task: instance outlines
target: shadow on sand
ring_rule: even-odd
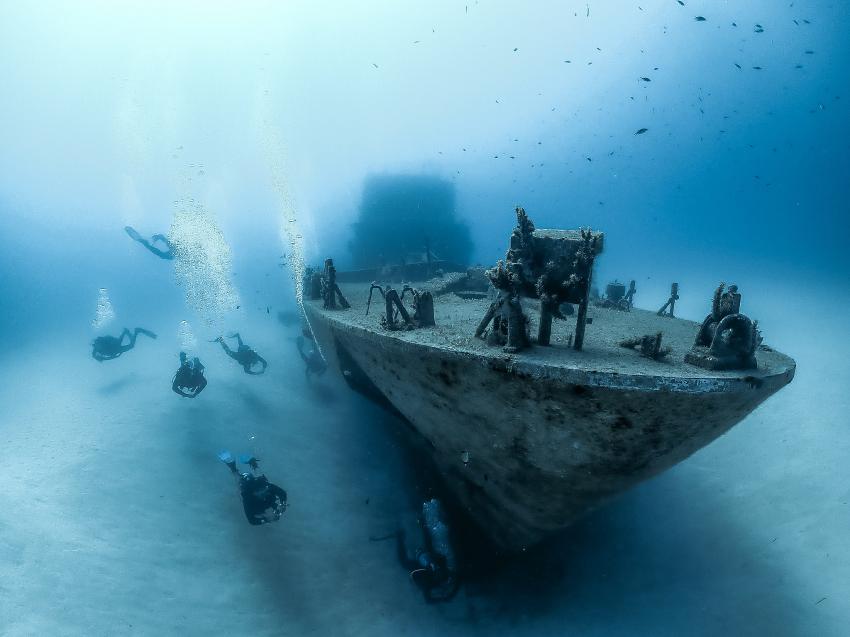
[[[714,634],[732,626],[737,634],[798,635],[802,628],[784,587],[775,585],[785,577],[756,547],[760,540],[730,516],[724,516],[724,500],[686,470],[676,470],[635,488],[555,536],[525,552],[512,555],[501,554],[485,541],[479,528],[465,518],[445,492],[427,455],[427,446],[406,422],[388,414],[371,419],[372,436],[390,438],[413,479],[410,489],[411,509],[417,510],[425,498],[440,497],[450,506],[454,534],[465,575],[461,592],[441,616],[452,625],[453,633],[495,623],[502,626],[537,625],[550,621],[558,625],[591,628],[593,633],[655,634]],[[400,568],[398,585],[409,584]],[[705,621],[699,630],[693,626],[694,620]],[[743,603],[756,595],[760,603]]]
[[[103,396],[111,396],[119,393],[127,387],[136,384],[139,380],[138,375],[134,372],[131,373],[124,376],[98,388],[98,393]]]
[[[519,555],[501,555],[486,546],[479,529],[455,513],[452,525],[464,571],[462,590],[450,604],[423,608],[422,612],[445,634],[495,632],[561,634],[573,628],[582,634],[752,634],[791,635],[804,633],[785,586],[776,585],[787,577],[753,548],[760,540],[724,511],[724,500],[689,472],[680,468],[639,486],[545,542]],[[357,397],[343,407],[357,416],[340,431],[324,422],[306,444],[343,448],[324,469],[333,484],[346,484],[353,496],[363,485],[362,475],[381,465],[393,468],[384,478],[396,485],[375,484],[376,490],[399,487],[410,493],[397,516],[400,520],[418,510],[423,500],[436,495],[451,504],[410,426]],[[296,531],[292,510],[287,534],[267,528],[245,528],[238,533],[239,551],[251,562],[271,602],[279,606],[282,622],[300,624],[307,633],[322,623],[322,602],[301,588],[304,574],[330,568],[320,561],[337,553],[330,537],[321,533]],[[204,424],[215,419],[237,418],[241,407],[250,410],[250,420],[278,420],[276,405],[243,385],[231,413],[222,414],[212,403],[193,410],[185,440],[187,454],[200,464],[210,465],[215,436]],[[345,606],[360,607],[381,591],[358,589],[359,574],[342,570],[338,585],[347,597]],[[392,607],[398,587],[413,586],[390,550],[384,551],[398,579],[383,592]],[[267,444],[282,444],[284,439],[269,433]],[[232,488],[222,474],[220,489]],[[363,536],[364,552],[369,544]]]

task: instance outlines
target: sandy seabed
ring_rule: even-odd
[[[348,390],[333,369],[321,381],[308,383],[291,339],[296,330],[267,322],[241,332],[271,363],[266,376],[249,377],[212,344],[203,344],[198,353],[207,368],[209,386],[197,400],[182,399],[169,391],[178,353],[170,339],[139,340],[136,350],[102,365],[88,357],[87,335],[45,334],[39,344],[5,353],[0,360],[0,483],[0,635],[692,635],[843,635],[850,624],[850,510],[847,372],[842,351],[794,351],[795,326],[772,342],[798,359],[798,378],[728,434],[667,473],[636,488],[528,554],[495,563],[476,563],[463,589],[450,605],[427,606],[395,559],[391,543],[367,540],[415,519],[418,479],[398,435],[401,423]],[[269,478],[288,490],[291,506],[281,523],[251,528],[244,519],[235,485],[215,454],[222,449],[257,453]],[[798,348],[824,342],[824,331],[811,328]]]

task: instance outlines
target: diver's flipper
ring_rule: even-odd
[[[431,582],[432,574],[425,568],[420,568],[410,572],[411,580],[418,586],[421,588],[425,588],[429,586]]]
[[[158,338],[156,334],[148,330],[141,328],[136,327],[135,330],[136,334],[143,334],[153,339],[154,339]]]
[[[130,238],[136,241],[142,241],[142,238],[136,230],[130,226],[125,226],[124,229],[126,233],[130,236]]]
[[[249,465],[252,469],[256,471],[258,467],[259,458],[257,458],[253,455],[243,454],[238,458],[241,463]]]
[[[233,458],[230,452],[226,450],[222,450],[217,456],[224,464],[229,464],[234,462]]]

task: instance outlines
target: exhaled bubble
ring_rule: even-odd
[[[90,324],[96,329],[101,329],[111,322],[115,316],[114,310],[106,288],[99,288],[95,317]]]
[[[216,222],[203,207],[190,199],[178,206],[173,219],[169,239],[175,246],[175,274],[179,284],[183,287],[188,305],[198,313],[207,325],[214,325],[222,322],[226,313],[240,305],[239,297],[231,278],[231,250]]]
[[[178,327],[177,335],[181,350],[188,353],[195,349],[197,345],[197,340],[189,324],[186,320],[183,320]]]

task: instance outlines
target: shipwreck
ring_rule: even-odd
[[[664,311],[652,312],[622,305],[620,289],[608,288],[609,305],[590,301],[594,258],[603,250],[604,236],[596,231],[538,229],[520,207],[505,259],[491,268],[433,274],[431,267],[411,269],[424,280],[374,281],[338,276],[330,259],[322,271],[311,271],[305,284],[305,315],[331,367],[340,371],[351,387],[391,405],[422,438],[449,492],[487,537],[504,550],[521,550],[552,534],[624,490],[677,464],[730,429],[794,377],[795,361],[763,344],[758,325],[741,312],[741,296],[736,287],[718,286],[708,317],[700,324],[671,316],[679,287],[676,283]]]

